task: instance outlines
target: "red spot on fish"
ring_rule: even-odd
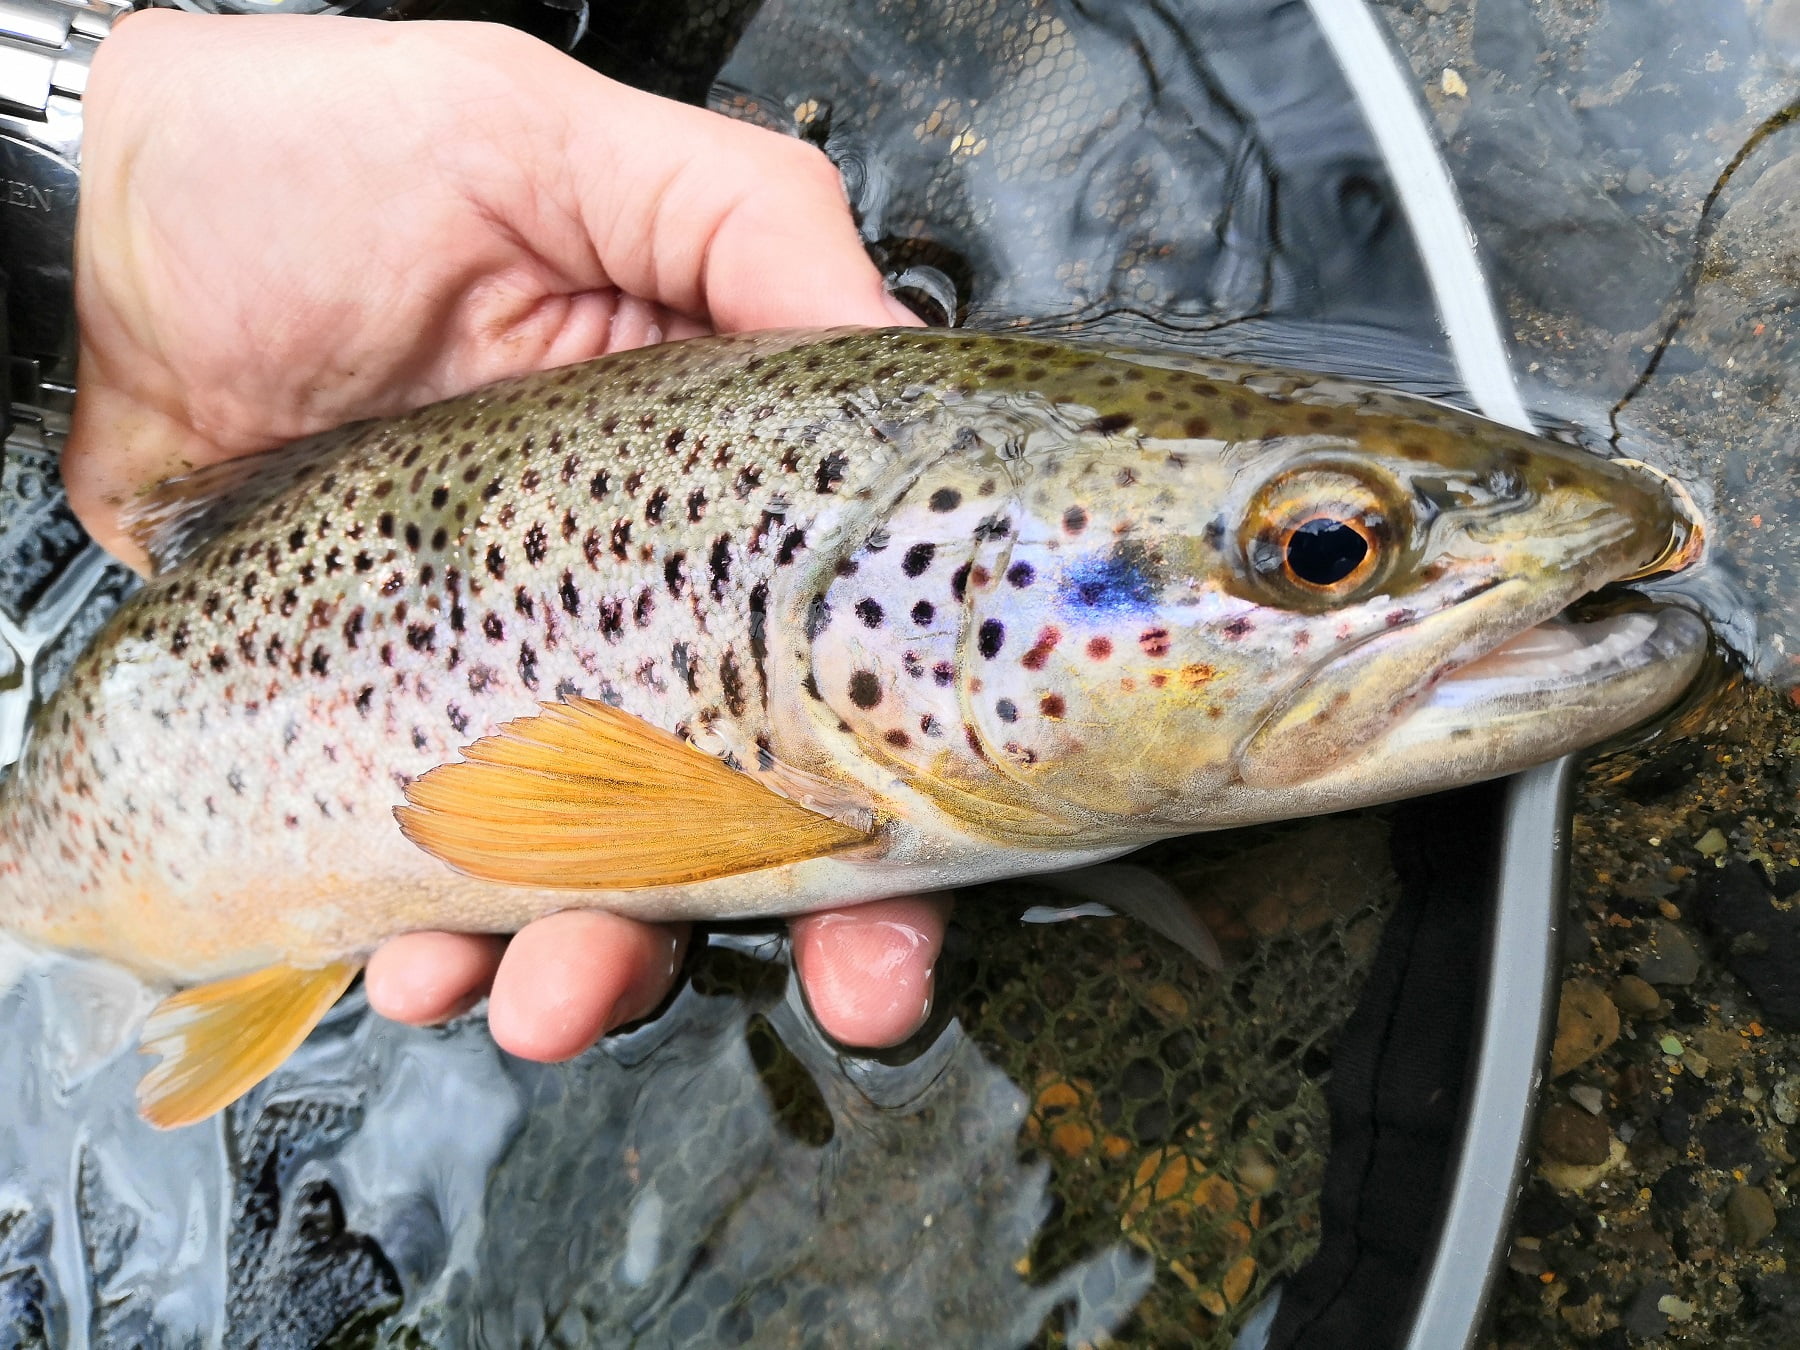
[[[1388,628],[1397,628],[1411,622],[1415,616],[1412,609],[1396,609],[1385,616],[1385,623]]]
[[[1112,643],[1110,639],[1103,636],[1091,638],[1086,646],[1087,656],[1096,661],[1103,661],[1108,659],[1112,653]]]
[[[1225,637],[1230,640],[1238,640],[1253,631],[1254,626],[1248,618],[1239,617],[1231,620],[1225,624],[1222,631]]]
[[[1040,702],[1040,711],[1046,718],[1061,719],[1065,714],[1066,706],[1063,697],[1058,694],[1053,693],[1044,695]]]
[[[1043,668],[1049,656],[1061,640],[1060,630],[1053,626],[1048,626],[1043,629],[1038,636],[1035,643],[1022,657],[1022,663],[1025,668],[1032,670],[1039,670]]]
[[[1147,655],[1153,657],[1161,657],[1167,654],[1171,646],[1168,630],[1159,627],[1147,630],[1141,634],[1138,640],[1141,650]]]

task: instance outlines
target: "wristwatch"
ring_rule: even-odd
[[[76,339],[73,281],[73,250],[82,129],[81,102],[94,49],[131,5],[103,0],[0,0],[0,271],[6,281],[0,367],[10,378],[0,412],[10,412],[0,466],[0,770],[18,755],[32,711],[133,583],[131,575],[89,542],[62,497],[57,466],[74,394]]]
[[[67,413],[72,401],[76,342],[73,297],[73,248],[82,124],[80,103],[94,50],[130,5],[104,0],[0,0],[0,267],[7,277],[13,401],[30,407]]]

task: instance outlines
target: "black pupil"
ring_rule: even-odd
[[[1287,562],[1295,576],[1307,583],[1320,587],[1333,585],[1353,573],[1368,554],[1368,544],[1361,533],[1344,522],[1325,518],[1318,518],[1306,522],[1295,529],[1287,544]]]

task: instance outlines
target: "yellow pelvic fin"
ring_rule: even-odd
[[[361,964],[346,962],[308,970],[279,965],[177,992],[157,1006],[146,1021],[140,1040],[142,1050],[162,1057],[141,1079],[137,1092],[140,1115],[152,1125],[167,1129],[198,1122],[227,1107],[276,1069],[295,1050],[353,980]]]
[[[576,697],[515,721],[464,749],[464,761],[435,767],[406,788],[409,805],[395,809],[402,831],[415,844],[463,873],[504,884],[568,889],[629,889],[689,883],[824,856],[866,841],[870,834],[797,804],[681,739],[602,702]]]

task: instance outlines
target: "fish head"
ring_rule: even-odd
[[[1334,408],[1329,419],[1287,415],[1265,435],[1232,439],[1123,433],[1103,416],[1060,410],[1060,433],[945,458],[900,493],[880,530],[880,559],[867,551],[823,591],[819,613],[840,615],[813,634],[816,688],[846,729],[917,783],[950,785],[956,798],[1021,803],[1122,834],[1156,835],[1343,808],[1509,773],[1603,739],[1656,713],[1690,683],[1707,649],[1704,624],[1684,610],[1646,607],[1580,624],[1559,618],[1573,601],[1613,581],[1643,573],[1678,551],[1692,525],[1654,477],[1448,411],[1436,422]]]

